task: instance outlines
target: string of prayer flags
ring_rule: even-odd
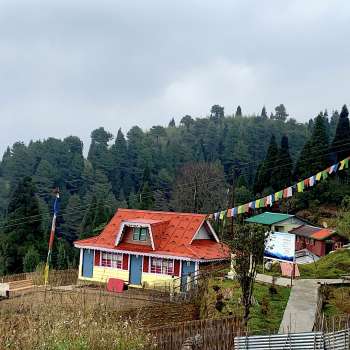
[[[293,192],[303,192],[305,188],[312,187],[319,181],[323,180],[328,178],[329,174],[335,173],[339,170],[348,169],[349,167],[349,161],[350,157],[347,157],[339,162],[316,174],[280,191],[274,193],[267,196],[263,198],[257,199],[248,203],[240,205],[236,207],[217,212],[208,216],[210,218],[218,219],[223,220],[227,217],[234,217],[240,214],[247,213],[251,208],[251,210],[263,208],[268,206],[272,206],[275,201],[278,201],[284,198],[289,198],[293,196]]]

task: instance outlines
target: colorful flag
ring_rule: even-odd
[[[340,162],[340,165],[339,170],[342,170],[348,168],[349,159],[348,158],[343,160]]]
[[[308,178],[304,180],[304,187],[309,187],[309,178]]]
[[[215,214],[214,212],[214,217],[215,221],[217,221],[219,217],[219,214],[221,213],[217,212]]]
[[[220,220],[223,220],[225,217],[226,211],[224,210],[225,211],[221,211],[220,214]]]
[[[238,205],[238,214],[242,214],[244,209],[243,206],[244,205],[240,205],[239,207]]]
[[[225,215],[229,218],[230,217],[232,217],[232,208],[228,209],[227,210],[227,214]]]
[[[255,201],[255,208],[258,209],[260,208],[260,200],[258,199],[256,200]]]
[[[338,164],[340,163],[337,163],[331,166],[331,167],[327,169],[329,174],[333,174],[332,173],[337,171],[338,167]]]
[[[304,188],[304,181],[299,181],[301,182],[297,183],[297,191],[299,192],[303,192]]]
[[[309,179],[309,183],[310,187],[314,186],[314,185],[316,182],[316,177],[315,176],[311,176]]]
[[[328,178],[328,171],[326,170],[322,172],[322,179],[324,180]]]
[[[233,209],[232,207],[232,216],[237,216],[238,211],[237,208],[238,207],[234,207]]]
[[[321,180],[322,176],[322,172],[320,172],[316,174],[316,180],[319,181]]]

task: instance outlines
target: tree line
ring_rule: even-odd
[[[59,188],[61,193],[61,210],[57,222],[57,231],[53,261],[55,267],[62,268],[77,264],[77,255],[71,244],[74,240],[98,233],[119,207],[161,210],[172,210],[196,212],[212,212],[230,205],[231,190],[234,183],[236,204],[246,202],[259,193],[289,183],[293,177],[312,171],[324,161],[313,164],[308,163],[307,152],[313,152],[319,156],[321,149],[339,149],[339,144],[325,142],[341,132],[343,120],[348,120],[344,108],[340,114],[336,110],[329,119],[327,112],[322,113],[307,123],[298,123],[294,118],[289,118],[284,105],[277,106],[274,113],[268,115],[265,106],[259,115],[244,116],[240,107],[231,115],[225,115],[223,106],[213,105],[207,118],[197,118],[187,115],[181,118],[179,124],[172,118],[167,127],[156,125],[146,131],[137,126],[132,127],[125,135],[120,128],[115,135],[101,127],[92,131],[88,156],[84,158],[82,141],[77,136],[69,136],[63,139],[50,138],[40,141],[32,141],[27,145],[19,141],[7,148],[0,164],[0,274],[30,270],[40,261],[45,259],[52,212],[53,188]],[[282,162],[290,164],[284,168],[277,166]],[[281,147],[276,145],[281,140]]]

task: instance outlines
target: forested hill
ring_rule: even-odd
[[[269,170],[277,167],[280,162],[289,159],[290,170],[288,174],[275,176],[291,181],[295,162],[299,171],[305,171],[307,157],[302,160],[302,151],[318,129],[317,118],[321,121],[325,139],[323,144],[327,145],[335,136],[339,115],[336,111],[331,117],[324,113],[304,124],[288,117],[283,105],[276,107],[276,113],[268,117],[264,108],[260,116],[242,116],[240,106],[234,116],[224,116],[224,108],[215,104],[207,118],[195,118],[185,115],[177,126],[173,118],[167,127],[155,126],[147,131],[137,126],[130,129],[125,136],[116,124],[115,130],[108,131],[101,127],[91,132],[91,143],[87,158],[83,157],[83,143],[77,136],[69,136],[62,140],[51,138],[41,141],[32,141],[28,145],[18,142],[7,149],[3,156],[0,166],[0,273],[30,268],[38,256],[42,259],[46,253],[47,235],[49,231],[53,188],[59,187],[61,194],[61,214],[58,219],[58,235],[61,239],[56,246],[57,264],[67,264],[72,257],[67,252],[72,241],[90,234],[108,220],[117,207],[208,212],[228,205],[227,190],[235,177],[236,187],[236,202],[252,199],[255,193],[265,191],[270,186],[274,187]]]

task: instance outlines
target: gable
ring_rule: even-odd
[[[214,230],[208,221],[205,221],[200,227],[192,239],[191,244],[193,241],[200,240],[212,240],[218,242],[219,242],[219,240]]]

